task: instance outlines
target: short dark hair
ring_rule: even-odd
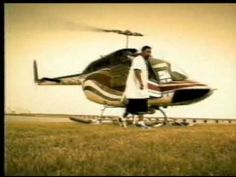
[[[151,49],[151,47],[146,45],[142,47],[141,50],[142,52],[146,50],[147,49]]]

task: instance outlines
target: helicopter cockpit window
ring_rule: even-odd
[[[93,64],[95,65],[93,66],[95,69],[99,69],[104,68],[109,66],[109,64],[110,64],[108,59],[106,58],[103,59]]]
[[[113,66],[114,65],[120,64],[121,63],[122,53],[120,52],[118,52],[114,54],[108,59],[110,60],[110,64]]]
[[[172,81],[179,81],[186,80],[187,78],[186,74],[180,68],[165,61],[157,59],[151,59],[151,63],[154,70],[158,76],[159,80],[159,83],[168,83]]]
[[[187,76],[185,72],[180,68],[174,65],[171,65],[171,76],[173,81],[180,81],[188,79],[187,78]]]

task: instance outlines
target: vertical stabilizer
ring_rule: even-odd
[[[38,76],[38,72],[37,63],[35,59],[33,64],[34,74],[34,82],[37,83],[38,83],[39,79]]]

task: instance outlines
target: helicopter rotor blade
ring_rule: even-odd
[[[128,30],[123,31],[121,30],[113,30],[103,29],[99,29],[100,31],[107,32],[111,32],[125,35],[130,36],[143,36],[143,34],[135,32],[132,32]]]
[[[115,33],[124,35],[129,36],[144,36],[143,34],[136,32],[132,32],[129,30],[125,30],[109,29],[101,28],[93,26],[79,22],[80,23],[76,22],[66,19],[60,19],[60,22],[64,22],[64,28],[66,28],[72,30],[82,30],[89,31],[100,32]]]
[[[88,30],[96,32],[101,32],[114,33],[121,34],[129,36],[144,36],[143,34],[136,32],[132,32],[129,30],[125,30],[121,31],[123,30],[112,29],[108,29],[100,28],[84,24],[74,23],[73,26],[74,28],[78,27],[76,28],[79,29]]]

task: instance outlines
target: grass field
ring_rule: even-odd
[[[32,121],[24,121],[7,119],[5,127],[5,175],[236,175],[236,125],[197,125],[190,127],[165,127],[148,130],[141,129],[134,127],[124,129],[116,125],[90,125],[73,122],[54,122]]]

